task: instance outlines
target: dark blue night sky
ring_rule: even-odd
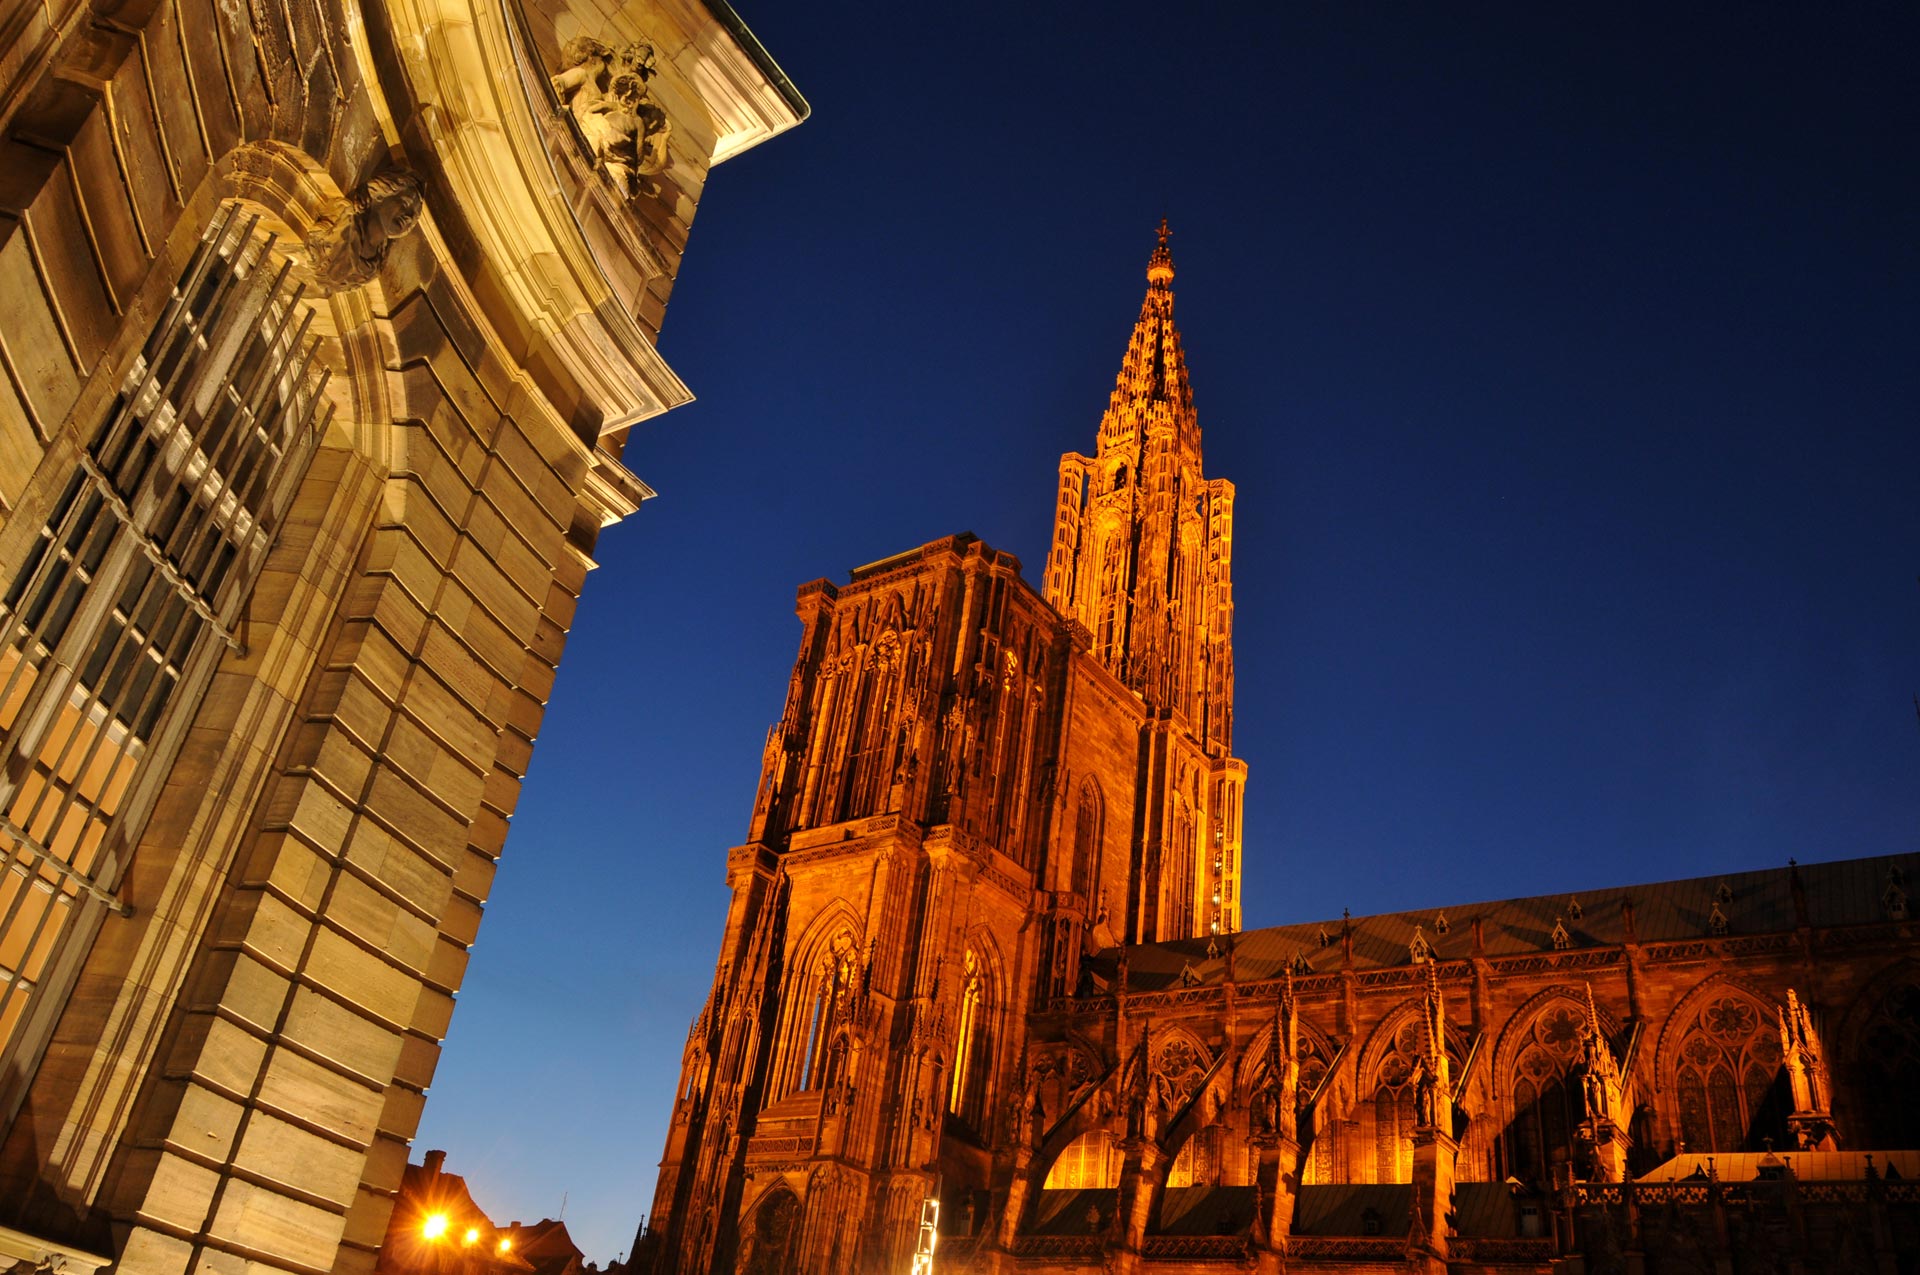
[[[1247,760],[1246,915],[1251,926],[1920,848],[1920,287],[1920,11],[1909,5],[788,5],[740,0],[743,15],[814,105],[810,122],[712,173],[661,345],[700,401],[635,431],[627,460],[662,495],[602,539],[422,1128],[499,1221],[565,1214],[590,1257],[624,1253],[650,1197],[684,1033],[708,990],[725,907],[724,852],[744,837],[766,728],[779,714],[797,639],[794,586],[962,529],[1021,556],[1038,588],[1060,452],[1088,449],[1141,298],[1154,223],[1172,221],[1177,301],[1211,473],[1236,483],[1237,751]]]

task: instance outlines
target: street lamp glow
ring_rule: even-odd
[[[463,1244],[468,1245],[472,1245],[479,1239],[480,1235],[479,1229],[475,1227],[471,1227],[463,1234]]]
[[[498,1242],[497,1247],[497,1251],[501,1253],[506,1253],[510,1251],[512,1247],[512,1241],[508,1238],[501,1238]]]
[[[429,1240],[436,1240],[442,1238],[448,1230],[449,1220],[445,1213],[435,1213],[428,1216],[423,1223],[422,1230],[423,1236]]]

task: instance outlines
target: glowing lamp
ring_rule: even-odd
[[[422,1234],[429,1240],[438,1240],[446,1234],[450,1221],[445,1213],[434,1213],[427,1217],[422,1226]]]
[[[480,1235],[478,1228],[471,1227],[466,1230],[463,1236],[463,1244],[468,1245],[472,1245],[479,1239]]]
[[[510,1251],[512,1247],[512,1240],[507,1238],[503,1238],[498,1241],[497,1247],[497,1251],[504,1254]]]

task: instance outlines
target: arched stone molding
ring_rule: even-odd
[[[1920,957],[1906,956],[1886,964],[1861,983],[1852,1000],[1828,1021],[1820,1021],[1819,1010],[1824,1007],[1813,1004],[1817,1014],[1814,1026],[1824,1032],[1828,1049],[1836,1052],[1838,1061],[1852,1061],[1862,1033],[1887,996],[1904,983],[1920,986]]]
[[[649,343],[602,273],[574,213],[563,198],[519,66],[523,52],[505,5],[459,0],[403,0],[367,7],[345,0],[351,23],[369,33],[370,41],[353,43],[381,119],[393,121],[391,138],[427,178],[428,203],[445,238],[435,244],[438,259],[462,263],[463,285],[479,303],[474,307],[508,350],[520,352],[548,417],[590,452],[596,439],[690,400],[691,394]]]
[[[733,1269],[741,1275],[785,1275],[794,1268],[794,1259],[799,1248],[806,1209],[801,1196],[781,1178],[759,1193],[741,1214],[742,1224],[738,1229],[739,1238]]]
[[[1676,1003],[1663,1022],[1656,1044],[1652,1080],[1659,1092],[1670,1092],[1677,1068],[1675,1054],[1681,1037],[1685,1035],[1705,1002],[1717,994],[1732,991],[1749,998],[1770,1023],[1782,1007],[1774,997],[1745,980],[1723,972],[1715,972],[1691,989]]]
[[[865,932],[864,920],[844,898],[834,898],[808,921],[803,931],[788,942],[785,963],[787,970],[792,971],[817,957],[824,943],[829,942],[835,931],[846,930],[858,949]]]
[[[1338,1053],[1331,1037],[1302,1017],[1297,1023],[1301,1058],[1300,1089],[1309,1098],[1320,1080],[1328,1074]],[[1259,1087],[1265,1074],[1275,1032],[1274,1024],[1268,1022],[1240,1052],[1235,1071],[1234,1094],[1236,1103],[1243,1108]],[[1310,1080],[1308,1070],[1309,1055],[1318,1062],[1319,1068]]]
[[[1530,1041],[1533,1023],[1546,1008],[1558,999],[1569,1002],[1577,1013],[1584,1032],[1588,989],[1559,983],[1537,992],[1510,1014],[1495,1041],[1488,1078],[1490,1096],[1503,1102],[1508,1096],[1507,1079],[1512,1073],[1519,1054]],[[1594,999],[1602,1030],[1611,1046],[1620,1039],[1622,1028],[1619,1020],[1608,1011],[1596,993]]]
[[[1070,831],[1070,851],[1062,878],[1056,882],[1058,888],[1076,894],[1091,911],[1099,894],[1106,819],[1106,799],[1096,776],[1088,774],[1074,787]]]
[[[1094,1096],[1108,1070],[1099,1044],[1071,1031],[1063,1041],[1044,1044],[1030,1044],[1027,1050],[1026,1077],[1041,1103],[1040,1128],[1030,1132],[1044,1145],[1049,1135]]]
[[[1543,1188],[1550,1182],[1549,1165],[1570,1161],[1576,1152],[1576,1130],[1583,1102],[1574,1073],[1584,1065],[1584,1044],[1589,1028],[1588,989],[1558,983],[1538,991],[1508,1017],[1494,1046],[1482,1083],[1491,1109],[1472,1128],[1471,1153],[1484,1161],[1492,1175],[1523,1178]],[[1619,1024],[1594,998],[1594,1005],[1609,1051],[1619,1034]]]
[[[1414,1124],[1413,1061],[1425,1047],[1424,997],[1415,996],[1405,999],[1378,1022],[1360,1051],[1348,1132],[1352,1140],[1344,1149],[1347,1164],[1363,1170],[1371,1164],[1372,1176],[1355,1179],[1382,1182],[1407,1182],[1411,1164],[1410,1138]],[[1444,1025],[1445,1045],[1454,1075],[1458,1078],[1470,1041],[1450,1018]]]
[[[1782,1006],[1771,995],[1725,973],[1715,973],[1687,993],[1666,1017],[1656,1051],[1654,1081],[1660,1092],[1670,1095],[1658,1136],[1694,1151],[1758,1149],[1755,1131],[1778,1126],[1772,1134],[1776,1146],[1786,1146],[1786,1132],[1780,1087],[1783,1057],[1777,1023]],[[1696,1088],[1691,1101],[1681,1082],[1684,1071]],[[1716,1089],[1713,1077],[1725,1070],[1728,1083]],[[1711,1130],[1711,1145],[1702,1146],[1702,1129]],[[1699,1058],[1684,1057],[1698,1050]]]
[[[1411,996],[1402,1001],[1384,1015],[1368,1034],[1358,1053],[1356,1075],[1362,1093],[1370,1092],[1382,1062],[1395,1048],[1396,1035],[1407,1021],[1420,1023],[1424,1001],[1422,996]],[[1450,1058],[1456,1069],[1465,1057],[1471,1041],[1450,1017],[1445,1024],[1446,1045]]]
[[[231,200],[261,214],[261,232],[276,236],[280,253],[293,259],[294,274],[310,284],[306,304],[315,311],[314,333],[320,340],[320,359],[334,375],[328,386],[336,411],[325,446],[349,446],[384,476],[392,466],[394,449],[393,424],[410,416],[404,377],[389,367],[399,362],[399,348],[389,316],[393,305],[381,277],[325,295],[313,286],[312,263],[304,247],[331,216],[339,215],[348,205],[347,194],[316,159],[285,143],[264,141],[242,144],[219,162],[209,180]]]
[[[1092,1131],[1102,1131],[1113,1135],[1121,1107],[1121,1084],[1126,1068],[1108,1064],[1069,1110],[1048,1129],[1033,1157],[1029,1182],[1036,1191],[1043,1184],[1051,1167],[1065,1149],[1083,1135]],[[1098,1063],[1103,1052],[1082,1041],[1072,1043],[1083,1049]]]
[[[950,1087],[956,1075],[963,1090],[978,1090],[977,1108],[966,1091],[948,1094],[948,1109],[973,1126],[985,1140],[992,1130],[1004,1099],[995,1081],[1004,1074],[1002,1061],[1010,1058],[1016,1021],[1010,1006],[1009,985],[1002,956],[991,928],[977,924],[967,932],[962,948],[961,967],[949,975],[957,980],[957,999],[953,1015],[955,1026]],[[978,996],[969,1013],[968,997]]]

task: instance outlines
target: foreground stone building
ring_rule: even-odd
[[[653,346],[709,169],[803,119],[806,105],[723,0],[371,0],[214,3],[210,0],[0,0],[0,1027],[0,1268],[322,1272],[371,1269],[598,533],[650,494],[620,458],[631,427],[690,398]]]
[[[748,841],[727,854],[730,906],[712,993],[690,1034],[641,1264],[659,1274],[915,1271],[924,1200],[941,1202],[937,1268],[1007,1271],[1545,1269],[1573,1254],[1592,1271],[1896,1270],[1920,1247],[1920,978],[1908,893],[1920,856],[1911,855],[1240,932],[1242,763],[1232,756],[1232,485],[1204,475],[1164,230],[1093,455],[1064,457],[1043,596],[1023,581],[1017,560],[960,534],[800,588],[801,644],[782,717],[769,735]]]

